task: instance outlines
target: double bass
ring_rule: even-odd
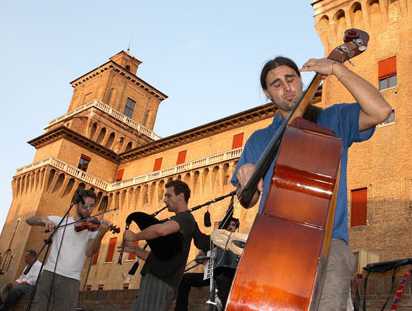
[[[328,130],[322,129],[315,124],[294,116],[305,110],[315,93],[322,79],[317,73],[308,88],[275,134],[256,166],[256,171],[239,195],[242,205],[247,205],[256,190],[257,183],[267,170],[271,162],[276,159],[270,190],[263,212],[257,215],[251,230],[242,256],[238,266],[226,308],[227,311],[250,310],[317,310],[325,274],[333,226],[335,205],[339,179],[339,171],[341,148],[341,142]],[[367,33],[356,29],[350,29],[345,32],[344,43],[332,51],[328,58],[342,63],[363,52],[366,48],[369,37]]]

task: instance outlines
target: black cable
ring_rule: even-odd
[[[385,308],[387,304],[392,296],[392,292],[394,288],[395,282],[395,278],[396,274],[399,270],[399,267],[397,267],[393,269],[393,271],[391,281],[391,287],[389,293],[389,295],[386,300],[384,304],[381,309],[381,311],[383,311]]]

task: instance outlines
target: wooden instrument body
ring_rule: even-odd
[[[226,310],[316,310],[319,299],[322,282],[326,266],[334,219],[335,197],[338,181],[341,146],[340,140],[326,133],[312,123],[307,127],[304,120],[298,128],[289,125],[280,147],[279,155],[272,179],[272,184],[264,212],[256,217],[243,254],[238,267],[229,298]]]

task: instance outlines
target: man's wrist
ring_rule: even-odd
[[[339,80],[341,80],[345,73],[345,69],[347,69],[344,65],[338,62],[333,62],[332,65],[332,74]]]
[[[99,229],[97,232],[96,238],[95,239],[101,240],[104,236],[107,231],[103,231]]]

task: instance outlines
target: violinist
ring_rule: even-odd
[[[390,114],[392,110],[390,106],[375,87],[345,66],[328,58],[308,60],[301,69],[290,59],[285,57],[276,57],[265,64],[261,72],[260,80],[263,91],[276,109],[276,113],[271,124],[267,127],[254,132],[248,140],[232,177],[232,185],[243,188],[254,172],[256,163],[276,130],[303,93],[301,76],[300,71],[310,71],[318,73],[324,78],[333,75],[355,99],[356,103],[348,104],[334,104],[323,110],[310,105],[303,117],[323,127],[333,131],[336,136],[342,140],[342,146],[340,170],[340,177],[333,231],[325,282],[321,296],[319,310],[346,310],[350,282],[354,268],[354,259],[348,244],[347,182],[346,177],[348,154],[348,150],[352,143],[365,141],[372,136],[376,125],[384,121]],[[271,165],[260,182],[250,205],[244,207],[248,208],[256,204],[260,197],[259,212],[263,210],[269,193],[275,160]]]
[[[91,190],[78,190],[73,201],[72,211],[72,215],[63,220],[62,226],[58,228],[52,239],[49,254],[43,270],[40,277],[32,310],[40,311],[57,310],[67,311],[72,310],[77,305],[80,285],[80,276],[84,263],[86,257],[91,257],[94,253],[98,251],[102,238],[109,229],[110,224],[106,222],[100,222],[97,230],[93,231],[87,230],[86,222],[78,220],[90,217],[94,209],[96,201],[96,194]],[[30,225],[35,226],[44,226],[47,231],[52,231],[62,218],[58,216],[50,216],[46,217],[36,216],[32,216],[25,221]],[[85,230],[79,230],[83,226]],[[97,226],[91,226],[94,230]]]

